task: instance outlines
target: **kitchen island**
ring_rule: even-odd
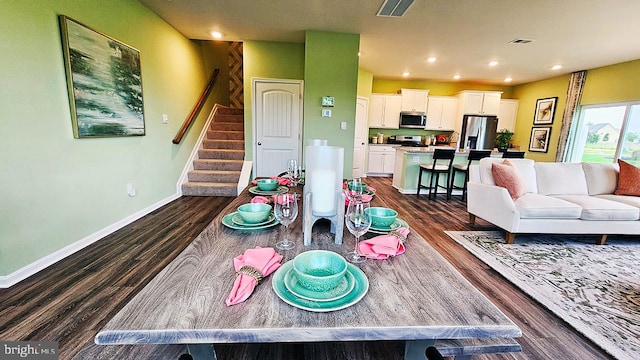
[[[403,147],[396,147],[393,180],[393,187],[403,194],[416,194],[418,181],[419,169],[420,164],[429,164],[433,163],[433,152],[435,148],[452,149],[454,147],[446,146],[412,147]],[[468,160],[468,150],[457,150],[455,156],[453,164],[466,164]],[[458,175],[455,180],[454,186],[462,187],[464,183],[464,176]],[[430,179],[429,174],[423,174],[423,184],[428,184]],[[445,186],[446,181],[446,177],[442,176],[439,179],[440,185]],[[501,157],[502,153],[494,151],[491,156],[494,157]],[[440,191],[445,191],[441,188]]]

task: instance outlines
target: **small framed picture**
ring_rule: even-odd
[[[554,119],[556,104],[558,97],[550,97],[552,98],[537,99],[536,107],[533,124],[536,125],[548,124],[552,124]]]
[[[322,117],[330,118],[332,116],[332,112],[331,109],[322,109]]]
[[[334,105],[334,97],[330,96],[323,96],[322,99],[322,106],[325,107],[333,107]]]
[[[533,127],[531,131],[530,141],[529,146],[529,151],[534,152],[544,152],[544,153],[548,152],[548,148],[549,142],[550,137],[551,127]]]

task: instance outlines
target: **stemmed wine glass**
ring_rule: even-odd
[[[352,180],[347,182],[347,194],[346,194],[349,201],[349,203],[356,201],[360,201],[362,197],[363,191],[363,184],[361,178],[353,178]]]
[[[358,251],[359,238],[368,231],[371,225],[371,219],[370,214],[365,210],[369,208],[369,203],[365,203],[356,200],[349,203],[345,216],[345,224],[350,233],[354,235],[355,239],[355,246],[354,251],[349,252],[344,256],[349,262],[356,263],[361,263],[366,261],[366,257],[360,254]]]
[[[289,239],[289,230],[288,226],[295,220],[298,214],[298,207],[295,194],[279,194],[275,196],[274,210],[274,214],[276,218],[285,228],[283,239],[276,243],[276,248],[280,250],[289,250],[295,248],[295,243]]]

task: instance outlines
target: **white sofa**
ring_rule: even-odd
[[[613,195],[616,188],[619,169],[617,164],[585,163],[567,163],[535,162],[529,159],[509,159],[526,183],[526,193],[514,201],[505,188],[496,186],[492,175],[491,163],[504,161],[498,158],[485,158],[475,165],[470,166],[467,199],[467,209],[470,216],[470,221],[473,225],[477,216],[506,230],[506,243],[513,243],[516,234],[531,233],[576,234],[595,234],[600,235],[596,243],[603,245],[610,234],[640,234],[640,197],[633,196]]]

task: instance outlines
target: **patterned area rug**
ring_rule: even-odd
[[[612,355],[619,359],[640,359],[640,239],[631,237],[622,239],[610,238],[605,246],[594,245],[594,237],[551,235],[518,235],[515,244],[506,245],[501,231],[444,231],[449,236],[510,281]]]

